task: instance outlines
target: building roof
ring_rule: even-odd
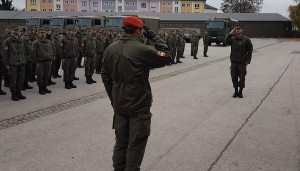
[[[54,11],[50,12],[38,11],[0,11],[0,19],[27,19],[33,17],[41,17],[64,16],[102,16],[125,15],[135,15],[146,16],[159,17],[161,21],[205,21],[216,18],[230,18],[235,19],[239,21],[249,22],[253,21],[257,22],[274,21],[290,21],[289,19],[277,13],[159,13],[139,12],[141,13],[133,12],[102,12],[98,13],[94,12],[70,12]]]
[[[216,8],[207,4],[205,4],[205,9],[218,10],[218,8]]]

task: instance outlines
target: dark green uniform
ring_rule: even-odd
[[[3,49],[2,47],[3,52],[4,64],[9,67],[10,83],[10,90],[12,94],[12,97],[13,101],[15,97],[17,102],[19,98],[23,99],[27,98],[21,98],[22,95],[21,92],[23,86],[25,75],[25,67],[26,63],[25,48],[23,41],[22,41],[18,38],[14,36],[11,36],[11,37],[5,40],[3,44]]]
[[[81,46],[80,46],[78,51],[77,60],[77,66],[78,68],[82,68],[81,62],[82,62],[83,55]],[[81,45],[82,44],[83,36],[82,32],[80,30],[76,32],[75,37],[76,37],[78,41],[78,45]]]
[[[209,39],[207,34],[205,34],[203,38],[203,43],[204,49],[203,53],[204,57],[208,57],[207,54],[209,42]]]
[[[116,171],[117,170],[136,171],[140,170],[140,166],[143,158],[148,137],[150,133],[151,116],[150,109],[152,102],[152,95],[149,80],[149,73],[151,68],[155,68],[162,67],[171,62],[171,54],[163,40],[158,37],[158,36],[153,39],[154,47],[141,43],[135,36],[126,34],[121,38],[109,46],[104,53],[103,61],[103,65],[101,73],[103,83],[110,99],[115,112],[113,124],[113,128],[115,129],[116,141],[113,157],[113,165]],[[165,52],[165,56],[158,56],[158,50]]]
[[[246,67],[251,61],[252,56],[253,46],[250,39],[248,37],[244,36],[238,37],[230,34],[226,36],[225,41],[226,45],[231,45],[231,52],[230,56],[231,66],[231,75],[233,86],[236,90],[239,86],[242,90],[245,86],[245,77],[247,73]]]
[[[95,38],[93,43],[94,43],[96,55],[95,66],[97,75],[98,73],[99,75],[102,67],[102,62],[104,50],[104,45],[103,36],[101,35],[97,35]]]
[[[82,42],[83,56],[85,59],[84,63],[85,69],[85,75],[88,84],[92,83],[92,76],[94,72],[95,68],[95,47],[93,43],[93,38],[92,40],[91,36],[86,36],[83,40]]]
[[[9,86],[10,82],[10,75],[7,68],[5,68],[4,73],[4,84],[7,88]],[[8,33],[6,33],[2,36],[1,40],[2,38],[2,44],[0,44],[2,46],[5,40],[9,38],[10,37],[12,36]]]
[[[197,55],[198,54],[198,50],[200,37],[199,37],[195,34],[193,34],[191,38],[191,54],[195,59]]]
[[[27,61],[25,69],[25,78],[23,86],[23,90],[28,89],[32,89],[31,85],[30,87],[29,84],[29,79],[30,79],[32,75],[33,59],[32,43],[33,43],[32,41],[28,39],[24,39],[23,41],[25,46],[25,54]]]
[[[59,35],[54,35],[53,38],[53,42],[55,49],[55,59],[52,64],[52,73],[54,78],[61,77],[58,73],[61,66],[61,54],[62,56],[61,52],[60,43],[59,45],[60,40]]]
[[[71,83],[73,80],[75,75],[76,67],[76,60],[78,52],[78,45],[76,40],[71,36],[66,35],[60,42],[61,49],[62,53],[62,60],[64,60],[63,65],[62,63],[62,68],[64,72],[63,76],[64,78],[64,82],[67,83]]]
[[[175,64],[175,63],[174,59],[175,61],[176,51],[176,42],[175,42],[176,40],[173,36],[172,34],[168,34],[166,37],[166,40],[165,40],[168,47],[170,51],[172,56],[172,60],[171,63]]]
[[[186,41],[185,40],[182,34],[181,33],[178,37],[177,42],[177,61],[178,63],[179,59],[183,57],[184,49]]]
[[[2,53],[3,53],[2,51],[2,47],[4,40],[5,42],[5,37],[1,35],[0,36],[0,95],[4,95],[7,93],[3,91],[2,88],[2,80],[6,69],[3,58]]]
[[[33,58],[36,64],[37,86],[38,85],[40,94],[45,94],[45,92],[52,92],[47,89],[47,84],[51,76],[51,66],[53,59],[54,56],[53,45],[51,41],[47,39],[42,39],[40,38],[33,42]]]

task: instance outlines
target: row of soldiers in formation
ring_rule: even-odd
[[[97,83],[92,77],[94,73],[100,74],[102,62],[103,54],[106,48],[112,43],[117,40],[123,35],[123,31],[119,30],[100,29],[96,31],[91,29],[87,29],[84,35],[80,30],[76,30],[72,27],[67,28],[65,36],[60,36],[57,30],[52,31],[49,27],[37,29],[33,27],[29,28],[26,33],[21,33],[18,26],[7,26],[4,33],[0,38],[0,71],[0,95],[7,94],[1,89],[3,77],[4,79],[4,86],[9,87],[11,92],[11,100],[16,101],[27,98],[22,94],[22,90],[30,89],[34,88],[28,84],[36,80],[41,96],[52,92],[47,87],[54,84],[51,78],[60,78],[59,69],[62,68],[63,72],[63,79],[66,89],[77,88],[72,81],[80,79],[75,76],[76,68],[84,68],[81,64],[83,59],[84,63],[86,82],[88,84]],[[163,38],[171,51],[173,59],[171,64],[181,63],[180,58],[184,58],[183,54],[185,46],[184,34],[181,32],[161,32],[156,33]],[[191,56],[197,59],[198,48],[200,37],[197,33],[192,33],[190,37],[191,43]],[[151,45],[151,41],[141,38],[142,42]],[[207,47],[206,38],[206,33],[203,39],[204,43]],[[204,50],[204,57],[207,53]]]

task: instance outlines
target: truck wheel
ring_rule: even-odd
[[[220,45],[220,42],[216,42],[217,45]]]

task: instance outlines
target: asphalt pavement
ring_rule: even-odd
[[[153,114],[151,132],[141,170],[146,171],[291,171],[299,171],[300,113],[300,59],[299,40],[291,39],[252,39],[255,50],[252,61],[248,68],[243,99],[232,98],[233,90],[229,71],[230,63],[229,59],[230,47],[214,46],[209,46],[208,58],[202,57],[203,45],[199,46],[198,60],[192,59],[189,53],[190,44],[186,44],[184,63],[153,70],[150,77],[153,95],[153,105],[151,109]],[[50,87],[53,93],[43,96],[38,94],[37,86],[32,90],[24,91],[28,99],[18,102],[11,101],[9,95],[0,96],[0,171],[112,171],[112,151],[114,144],[114,132],[111,128],[113,112],[99,75],[94,76],[98,83],[90,85],[85,84],[83,69],[78,69],[76,75],[81,79],[75,82],[79,88],[68,90],[64,89],[62,79],[53,79],[58,84]]]

